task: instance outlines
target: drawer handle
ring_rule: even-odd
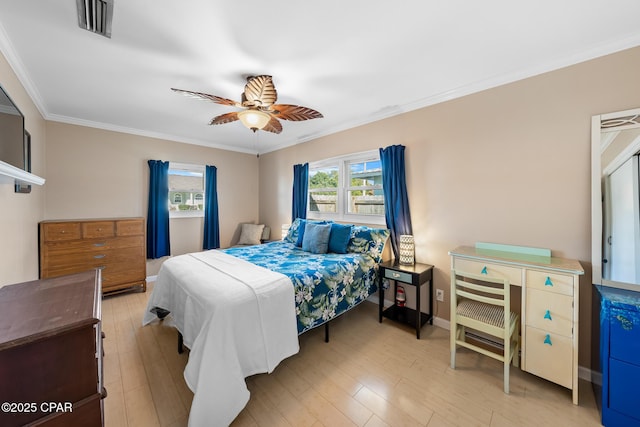
[[[106,267],[106,265],[102,265],[104,266],[99,266],[95,268],[99,270],[104,270]]]
[[[553,286],[553,283],[549,276],[548,275],[545,282],[545,286]]]
[[[392,272],[392,276],[395,278],[399,278],[401,277],[400,273],[394,272]]]
[[[544,344],[547,344],[551,346],[553,345],[549,334],[546,334],[544,341]]]
[[[481,274],[487,275],[488,273],[487,268],[485,265],[481,271]]]
[[[552,317],[550,313],[550,310],[546,310],[544,317],[544,319],[552,320]]]
[[[106,245],[106,243],[104,242],[100,243],[94,243],[93,245],[96,247],[102,247]]]
[[[94,255],[93,258],[97,259],[101,259],[105,257],[107,255],[101,254],[99,255]]]

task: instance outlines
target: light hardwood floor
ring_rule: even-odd
[[[281,363],[273,373],[248,377],[247,384],[252,397],[232,426],[430,426],[532,426],[600,426],[599,415],[590,383],[580,382],[580,406],[572,405],[571,391],[511,367],[510,396],[503,393],[502,366],[500,362],[464,349],[459,351],[456,371],[449,368],[449,336],[447,330],[425,324],[418,341],[412,328],[386,320],[377,323],[377,305],[366,302],[332,323],[330,344],[323,341],[323,327],[300,335],[300,352]],[[177,331],[159,321],[142,328],[141,321],[148,296],[154,287],[150,284],[147,293],[130,293],[105,298],[103,302],[104,358],[105,385],[108,393],[105,403],[106,427],[186,426],[192,394],[184,382],[183,373],[189,353],[177,354]]]

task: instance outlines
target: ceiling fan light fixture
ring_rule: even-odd
[[[262,111],[253,109],[247,109],[249,110],[244,110],[237,113],[239,119],[244,126],[254,131],[261,130],[268,124],[271,119],[270,115]]]

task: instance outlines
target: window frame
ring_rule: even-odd
[[[193,172],[202,174],[203,198],[203,209],[201,210],[172,211],[170,208],[172,202],[170,197],[168,197],[169,201],[167,208],[169,212],[169,219],[178,218],[195,218],[199,217],[204,218],[204,203],[206,191],[206,178],[205,180],[206,169],[204,165],[191,164],[174,162],[169,162],[169,175],[171,175],[171,171],[175,170]],[[169,194],[171,191],[169,188]]]
[[[321,160],[313,162],[309,162],[309,180],[313,170],[335,167],[338,169],[338,184],[337,189],[336,212],[324,212],[310,211],[309,197],[312,192],[333,191],[333,188],[314,189],[308,188],[307,195],[307,218],[318,220],[331,220],[343,222],[379,225],[385,225],[386,221],[384,213],[380,214],[360,214],[348,212],[348,197],[349,191],[368,189],[377,189],[382,190],[382,184],[378,186],[362,186],[354,187],[350,185],[350,164],[355,163],[361,163],[373,161],[380,161],[380,157],[379,150],[370,150],[368,151],[355,153]]]

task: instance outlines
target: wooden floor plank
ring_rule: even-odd
[[[325,344],[323,328],[316,328],[300,336],[300,352],[284,361],[270,374],[255,375],[246,379],[251,396],[248,404],[232,424],[236,427],[291,426],[358,426],[362,427],[405,426],[447,427],[454,426],[581,426],[600,426],[599,412],[589,383],[580,381],[580,406],[573,405],[569,390],[512,367],[509,396],[502,392],[502,366],[498,361],[464,349],[458,352],[457,370],[449,368],[449,334],[447,330],[428,325],[423,326],[420,341],[411,327],[385,320],[379,324],[376,304],[365,303],[331,323],[331,341]],[[177,333],[170,319],[142,327],[141,323],[147,300],[154,287],[151,282],[146,293],[125,293],[105,298],[103,302],[103,329],[106,334],[104,372],[108,395],[105,401],[106,427],[135,426],[186,427],[193,395],[184,381],[183,372],[188,361],[189,351],[177,354]]]

